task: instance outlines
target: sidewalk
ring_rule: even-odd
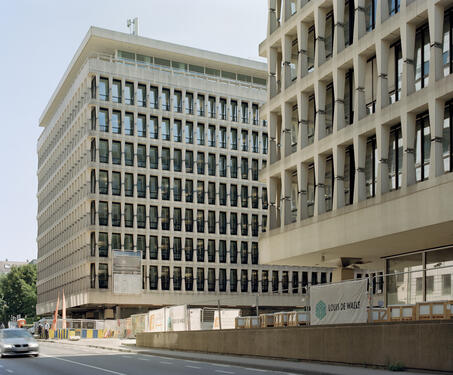
[[[318,363],[316,362],[295,361],[278,359],[271,359],[256,357],[246,357],[230,355],[224,355],[194,352],[188,352],[159,349],[136,347],[135,343],[135,339],[124,339],[110,338],[108,339],[82,339],[78,341],[62,340],[41,340],[44,342],[64,344],[125,352],[165,357],[177,359],[206,362],[253,368],[272,371],[287,372],[295,374],[314,375],[324,374],[329,375],[384,375],[395,374],[395,372],[388,370],[346,365]],[[404,375],[437,374],[447,374],[444,372],[408,371],[404,371]]]

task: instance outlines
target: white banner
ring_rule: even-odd
[[[149,311],[148,316],[148,332],[164,332],[166,327],[165,324],[165,308],[162,308],[157,310]]]
[[[221,322],[220,322],[219,321],[219,313],[217,309],[214,313],[214,320],[213,329],[217,330],[220,329],[220,324],[221,323],[222,329],[234,329],[235,327],[235,320],[240,314],[240,310],[234,309],[230,309],[228,310],[221,310]]]
[[[187,305],[181,305],[179,306],[175,306],[166,308],[166,313],[167,327],[166,331],[183,331],[187,330]]]
[[[352,281],[333,284],[327,284],[310,287],[310,307],[311,311],[310,316],[310,325],[340,324],[357,323],[367,323],[367,306],[368,302],[367,289],[367,279],[361,279]]]

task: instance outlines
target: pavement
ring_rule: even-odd
[[[146,355],[155,357],[189,361],[197,361],[197,363],[202,363],[213,364],[266,371],[295,374],[314,375],[324,374],[329,375],[381,375],[394,374],[394,371],[390,371],[385,369],[337,364],[331,364],[315,362],[274,359],[269,358],[228,355],[194,352],[189,352],[168,350],[142,347],[137,347],[134,339],[127,339],[107,338],[105,339],[82,339],[78,341],[60,340],[46,340],[47,343],[63,344],[68,347],[89,348],[114,351],[139,355]],[[413,371],[404,371],[406,375],[435,374],[446,374],[445,372],[441,372]]]

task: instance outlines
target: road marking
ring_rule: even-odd
[[[243,369],[251,371],[263,372],[267,372],[268,371],[263,369],[247,368],[243,368]]]
[[[190,368],[197,369],[201,369],[201,367],[189,365],[185,365],[185,367]]]
[[[220,370],[215,370],[215,372],[227,374],[235,374],[235,372]]]
[[[106,369],[99,367],[86,364],[79,362],[61,358],[51,356],[47,355],[41,354],[42,356],[55,359],[56,360],[58,360],[83,366],[94,369],[117,375],[128,375],[123,373],[122,373]]]
[[[149,361],[149,359],[145,358],[141,358],[139,357],[135,359],[138,359],[136,360]]]
[[[166,364],[170,365],[174,363],[166,361],[165,361],[160,361],[161,364]]]
[[[231,367],[231,366],[226,364],[222,364],[212,363],[213,366],[226,367]]]

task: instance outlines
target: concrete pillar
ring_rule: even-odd
[[[405,97],[409,95],[415,91],[415,33],[416,29],[414,24],[406,23],[400,27],[401,36],[401,40],[402,56],[403,60],[402,89],[401,96]]]
[[[281,141],[281,148],[280,148],[283,158],[291,154],[292,147],[291,146],[291,131],[292,111],[292,107],[291,103],[286,102],[282,104],[281,110],[282,114]]]
[[[344,189],[344,174],[345,154],[345,150],[343,146],[337,146],[333,148],[334,172],[335,176],[335,180],[333,196],[333,210],[343,207],[345,204],[344,200],[345,196]]]
[[[291,172],[285,170],[281,172],[282,190],[281,203],[282,201],[281,208],[281,213],[282,217],[281,224],[282,227],[291,223],[291,189],[292,185]]]
[[[443,34],[444,12],[444,8],[439,4],[435,4],[434,0],[428,3],[428,16],[429,22],[430,44],[429,81],[429,85],[432,86],[436,80],[437,81],[443,78],[443,61],[442,50]]]
[[[429,179],[434,178],[444,174],[443,151],[442,141],[443,135],[443,127],[445,102],[442,100],[437,100],[433,98],[429,98],[428,106],[429,110],[429,116],[431,139],[430,158]]]
[[[291,16],[291,4],[290,0],[282,0],[283,2],[283,6],[282,11],[283,9],[282,19],[286,22]]]
[[[333,56],[334,56],[343,50],[345,45],[344,36],[344,12],[345,6],[344,1],[333,1],[333,10],[335,26],[334,30],[333,51]]]
[[[298,141],[297,139],[298,145],[298,150],[302,149],[308,145],[308,103],[309,99],[307,93],[299,92],[297,96],[298,115],[299,121],[299,128]]]
[[[389,12],[388,1],[377,1],[376,16],[376,26],[384,22],[389,16]]]
[[[282,88],[288,88],[292,84],[291,75],[291,65],[290,67],[291,59],[292,39],[289,35],[285,35],[282,39]]]
[[[344,107],[345,71],[336,68],[333,72],[333,82],[334,90],[335,104],[333,123],[333,132],[336,132],[340,130],[345,127],[345,114]]]
[[[356,170],[355,178],[354,191],[354,203],[361,201],[366,199],[366,190],[365,171],[366,149],[366,137],[362,136],[354,136],[354,154]]]
[[[385,40],[381,40],[376,43],[376,58],[378,78],[377,79],[377,90],[376,107],[378,111],[383,108],[389,104],[388,77],[388,65],[390,48],[389,46],[389,42]]]
[[[376,132],[377,150],[378,154],[377,158],[379,162],[378,166],[377,175],[377,184],[376,195],[380,195],[389,191],[389,177],[388,154],[389,148],[390,130],[389,126],[378,124],[376,128]]]
[[[354,122],[357,122],[366,116],[365,88],[365,80],[366,60],[363,56],[359,55],[355,55],[353,58],[354,64],[354,74],[355,88],[356,92],[354,104]]]
[[[308,74],[308,25],[302,22],[297,24],[298,51],[298,68],[297,77],[299,78],[303,77]]]
[[[316,110],[315,133],[315,139],[319,141],[320,139],[324,138],[326,134],[325,123],[325,113],[326,91],[326,85],[323,81],[318,81],[314,83],[315,89],[315,98]]]
[[[353,43],[356,44],[361,37],[366,33],[365,7],[365,0],[354,0],[355,13],[354,22],[354,28]]]
[[[325,212],[325,168],[326,160],[325,155],[319,154],[315,156],[315,160],[314,164],[315,170],[316,192],[315,197],[314,216],[319,215]]]
[[[324,9],[319,7],[315,7],[314,16],[316,39],[315,56],[315,60],[314,64],[316,68],[324,63],[326,59],[325,55],[325,33],[326,13]]]
[[[300,221],[308,217],[307,192],[308,194],[308,165],[303,163],[297,163],[297,180],[298,184],[299,204],[298,211],[297,220]]]
[[[276,95],[277,91],[277,79],[276,74],[277,54],[277,50],[274,48],[269,48],[268,51],[268,75],[269,73],[268,82],[268,100],[269,100],[274,96]]]
[[[414,113],[403,113],[401,117],[401,121],[403,144],[404,151],[403,158],[402,182],[402,186],[410,186],[416,182],[415,167],[415,155],[414,151],[415,141],[415,133],[416,117]]]

